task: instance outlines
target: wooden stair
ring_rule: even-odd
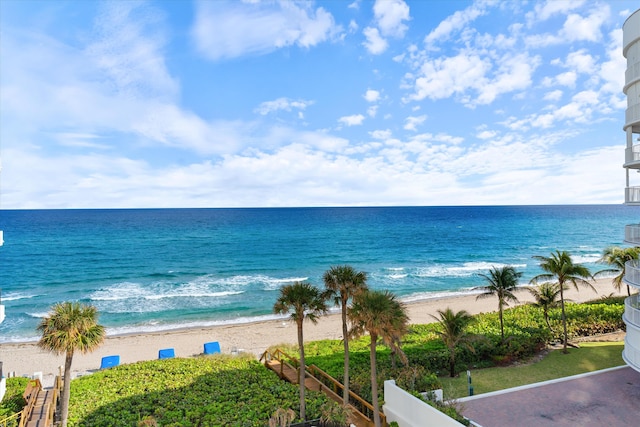
[[[305,374],[305,388],[309,390],[322,392],[337,403],[342,404],[344,399],[337,392],[337,388],[343,388],[343,385],[315,366],[309,367],[312,372],[307,370]],[[266,367],[272,370],[282,379],[294,384],[299,384],[298,370],[285,360],[291,361],[297,364],[297,360],[278,349],[273,353],[266,351],[260,359]],[[358,427],[373,427],[374,423],[372,419],[368,417],[355,407],[349,404],[352,413],[350,422]],[[319,372],[332,381],[333,387],[328,386],[313,374]],[[381,412],[382,425],[386,426],[386,419]],[[365,402],[360,397],[350,392],[351,397],[356,396],[360,401]]]

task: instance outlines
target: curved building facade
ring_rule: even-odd
[[[625,76],[625,84],[623,90],[627,99],[627,108],[625,114],[624,130],[626,134],[626,145],[624,166],[626,173],[625,204],[640,206],[640,59],[640,9],[632,14],[625,22],[623,26],[623,54],[626,59],[627,65]],[[623,358],[628,365],[640,372],[640,301],[639,296],[637,292],[625,300],[625,309],[623,317],[626,327],[625,346],[623,352]],[[625,271],[624,282],[640,291],[640,261],[634,260],[625,263]],[[640,246],[640,224],[626,225],[625,234],[625,242],[635,246]]]

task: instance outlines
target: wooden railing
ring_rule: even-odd
[[[341,398],[344,396],[344,385],[324,371],[315,365],[305,366],[305,376],[313,378],[333,392],[333,393]],[[286,365],[297,371],[299,366],[298,359],[286,353],[279,349],[272,351],[267,350],[262,354],[259,360],[265,364],[270,360],[277,360],[280,364],[280,377],[283,377],[283,367]],[[371,404],[349,389],[349,405],[360,413],[366,418],[372,421],[374,417],[373,408]],[[386,426],[387,425],[384,413],[380,411],[381,425]]]
[[[344,385],[324,371],[315,365],[311,365],[306,368],[307,373],[332,390],[334,393],[340,397],[344,398]],[[373,405],[349,389],[349,398],[348,403],[363,415],[370,420],[373,420],[374,416],[374,410]],[[386,418],[384,413],[380,412],[381,424],[386,426]]]
[[[42,389],[42,385],[39,379],[33,379],[35,380],[30,380],[23,394],[23,396],[27,403],[26,404],[21,413],[19,427],[25,427],[32,413],[34,407],[37,401],[38,395]]]
[[[277,360],[280,364],[280,370],[279,374],[282,378],[285,365],[297,371],[298,371],[299,364],[298,359],[286,353],[279,349],[272,352],[267,350],[262,354],[259,360],[265,364],[271,360]]]
[[[23,412],[19,412],[0,420],[0,427],[15,427],[19,425],[19,418]]]
[[[62,391],[63,383],[61,375],[55,377],[52,393],[51,399],[45,404],[47,405],[46,410],[45,427],[53,426],[54,422],[55,414],[57,406],[61,391]]]

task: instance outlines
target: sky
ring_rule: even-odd
[[[0,209],[222,207],[500,205],[563,204],[624,203],[624,75],[627,63],[622,55],[622,23],[638,6],[637,1],[408,1],[398,0],[294,1],[224,0],[116,1],[0,0]]]

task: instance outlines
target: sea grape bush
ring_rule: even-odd
[[[0,419],[8,417],[21,411],[26,403],[23,394],[29,381],[27,378],[17,377],[13,377],[6,380],[6,390],[5,395],[0,403]]]
[[[135,426],[139,421],[152,416],[162,427],[181,427],[201,425],[267,426],[269,418],[278,408],[292,408],[296,413],[299,409],[298,388],[282,381],[252,357],[232,357],[217,355],[213,357],[180,358],[150,361],[124,365],[95,373],[72,381],[69,426]],[[322,408],[328,401],[322,393],[309,392],[307,398],[307,412],[310,418],[320,417]]]

